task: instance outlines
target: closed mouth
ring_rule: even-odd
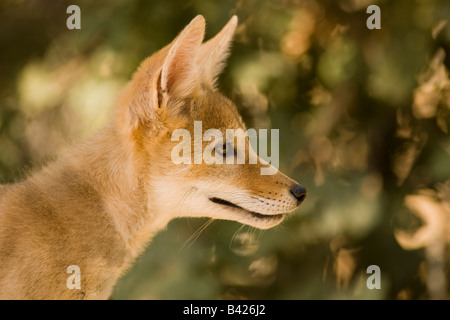
[[[278,214],[270,215],[262,214],[252,211],[250,211],[238,205],[223,199],[215,197],[210,197],[209,200],[217,204],[230,207],[230,208],[237,209],[246,213],[258,219],[267,220],[280,220],[285,216],[282,214]]]

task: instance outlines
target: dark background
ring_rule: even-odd
[[[170,42],[194,16],[201,13],[207,20],[207,39],[215,35],[234,13],[240,20],[228,65],[221,77],[220,89],[237,104],[249,127],[280,129],[280,169],[307,187],[309,194],[304,204],[282,225],[271,230],[261,231],[232,222],[216,221],[203,229],[207,219],[181,219],[174,221],[152,241],[147,250],[116,286],[112,299],[440,299],[449,297],[448,246],[450,239],[450,141],[448,133],[450,105],[449,57],[450,43],[450,2],[446,0],[414,1],[321,0],[155,1],[23,1],[1,0],[0,5],[0,181],[7,183],[23,178],[30,169],[39,167],[63,152],[74,142],[87,138],[106,121],[123,86],[143,59]],[[81,30],[68,30],[66,7],[75,3],[81,8]],[[368,30],[366,8],[373,3],[381,8],[381,30]],[[375,264],[381,269],[381,290],[368,290],[366,268]]]

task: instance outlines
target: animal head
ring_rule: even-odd
[[[270,228],[283,220],[285,213],[296,209],[305,198],[307,192],[300,185],[257,156],[250,143],[249,135],[235,105],[218,91],[216,84],[218,75],[223,70],[237,22],[237,17],[233,16],[221,31],[204,44],[205,19],[197,15],[171,43],[142,62],[123,95],[119,105],[117,123],[140,163],[140,174],[146,182],[150,212],[165,222],[177,217],[206,217],[236,221],[262,229]],[[273,169],[271,174],[261,174],[264,169]]]

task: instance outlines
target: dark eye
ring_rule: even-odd
[[[233,156],[234,154],[234,150],[233,146],[230,142],[226,141],[226,142],[222,144],[218,144],[215,148],[215,152],[219,153],[218,154],[223,156],[224,158],[229,156]]]

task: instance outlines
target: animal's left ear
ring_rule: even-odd
[[[196,58],[197,65],[200,73],[200,80],[203,84],[208,86],[213,89],[216,89],[216,80],[218,76],[222,71],[224,69],[226,60],[229,55],[229,51],[234,32],[238,22],[237,16],[233,16],[229,21],[217,35],[200,46]]]
[[[197,15],[190,23],[179,35],[172,43],[163,64],[161,71],[158,90],[160,95],[169,95],[177,97],[184,97],[188,96],[195,86],[196,75],[195,72],[196,70],[194,57],[196,51],[199,50],[204,36],[205,26],[205,20],[202,15]]]

